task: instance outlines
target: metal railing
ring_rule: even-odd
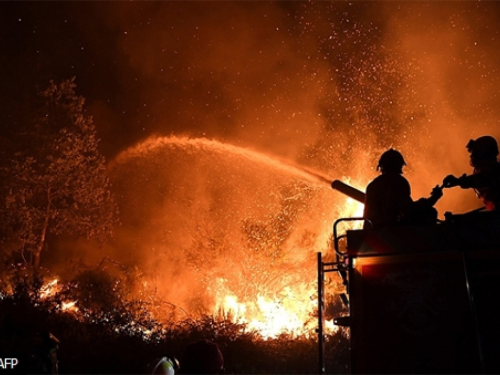
[[[325,322],[325,274],[329,272],[338,272],[341,278],[346,291],[340,295],[342,302],[349,308],[348,289],[348,278],[349,260],[347,252],[340,251],[340,241],[346,238],[346,233],[339,235],[338,226],[340,223],[350,221],[362,221],[372,226],[371,222],[361,217],[355,217],[351,218],[343,218],[336,220],[333,226],[333,240],[336,260],[333,262],[324,262],[321,251],[317,253],[318,294],[318,359],[319,363],[318,374],[326,374],[325,361],[325,336],[324,332]],[[349,317],[342,317],[334,320],[334,323],[340,325],[349,325]]]

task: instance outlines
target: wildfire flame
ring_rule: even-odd
[[[315,270],[315,258],[311,258],[309,262],[311,266],[301,270],[288,286],[286,282],[280,283],[259,285],[256,292],[238,294],[239,290],[232,283],[234,279],[219,277],[212,279],[209,289],[214,296],[213,316],[225,319],[235,323],[244,325],[245,329],[258,333],[262,339],[272,339],[284,334],[294,336],[316,336],[317,320],[317,290]],[[337,206],[331,208],[331,213],[326,210],[323,214],[329,224],[336,217],[361,217],[363,213],[363,204],[348,197],[341,197]],[[78,317],[85,315],[84,308],[81,312],[77,306],[77,301],[64,300],[58,303],[58,310],[62,312],[70,312]],[[55,278],[42,286],[40,295],[45,300],[63,289]],[[331,226],[327,223],[324,230],[320,230],[316,242],[326,244],[331,236]],[[327,321],[324,327],[326,333],[334,333],[339,329],[331,321]],[[145,337],[150,335],[151,331],[137,324],[137,330],[141,331]],[[344,177],[345,182],[354,186],[365,186],[364,180],[359,183],[355,183]],[[155,288],[155,284],[144,281],[143,285],[145,289]],[[362,222],[353,223],[349,222],[345,225],[360,227]],[[261,262],[257,264],[265,269],[268,265]],[[292,199],[300,199],[300,192],[297,196]]]
[[[240,302],[237,296],[228,292],[224,293],[224,281],[218,280],[220,298],[214,311],[224,311],[225,317],[236,323],[244,323],[251,330],[257,331],[265,339],[276,338],[282,334],[288,334],[298,336],[309,336],[314,334],[317,327],[317,321],[314,317],[314,313],[318,306],[316,285],[299,293],[288,286],[282,293],[281,297],[270,298],[259,294],[256,301],[248,302]],[[347,198],[341,212],[340,217],[362,217],[364,205],[353,199]],[[339,327],[334,324],[333,320],[327,320],[324,327],[325,333],[330,334],[338,331]],[[360,229],[363,223],[361,221],[347,224],[353,229]],[[331,234],[327,232],[326,237]]]
[[[275,338],[284,333],[298,336],[305,335],[309,335],[314,331],[315,325],[315,321],[311,319],[310,315],[314,308],[315,301],[309,299],[309,304],[305,301],[304,306],[291,306],[282,300],[268,298],[261,295],[257,296],[257,301],[244,303],[238,302],[238,298],[233,295],[226,295],[218,308],[225,312],[227,318],[236,323],[245,324],[249,330],[258,332],[263,339]],[[332,332],[337,328],[331,326]],[[249,319],[248,316],[254,316]]]
[[[73,301],[71,302],[62,302],[61,309],[63,311],[71,310],[72,311],[78,311],[78,308],[74,305],[76,305],[77,301]]]
[[[57,287],[58,279],[55,279],[43,285],[40,289],[40,298],[43,299],[47,298],[50,296],[55,294],[57,290]]]
[[[55,295],[61,291],[61,288],[59,284],[59,280],[56,278],[43,285],[40,289],[40,299],[47,299]],[[66,311],[77,312],[78,308],[76,305],[77,301],[62,301],[59,306],[60,311]]]

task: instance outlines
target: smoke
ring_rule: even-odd
[[[110,167],[113,181],[122,211],[123,225],[118,229],[117,238],[105,251],[114,251],[113,256],[141,266],[156,283],[167,300],[192,313],[213,311],[222,289],[245,300],[282,292],[291,285],[311,283],[314,279],[314,252],[326,246],[325,234],[329,233],[330,222],[317,218],[328,211],[320,204],[331,188],[316,176],[254,151],[210,140],[173,137],[150,139],[119,155]]]
[[[174,2],[148,3],[121,3],[88,5],[90,12],[116,34],[116,70],[122,74],[120,95],[123,105],[110,112],[102,102],[95,103],[96,112],[107,121],[120,121],[110,113],[122,111],[128,124],[115,123],[114,127],[125,130],[119,137],[127,137],[129,144],[153,134],[185,133],[198,137],[205,136],[228,140],[239,145],[259,145],[262,149],[287,157],[294,157],[304,151],[305,145],[314,144],[322,124],[316,105],[317,98],[329,76],[327,61],[317,55],[317,40],[306,32],[311,22],[303,16],[308,4],[291,2],[266,3],[262,2]],[[103,145],[108,148],[114,148],[109,139],[103,139]],[[87,25],[81,24],[84,31],[93,36]]]
[[[405,65],[412,66],[415,75],[411,86],[406,88],[413,93],[414,102],[420,109],[420,116],[414,119],[416,123],[415,130],[408,138],[406,147],[413,149],[409,163],[414,191],[426,195],[433,183],[438,184],[446,174],[460,175],[471,172],[465,147],[469,139],[488,134],[498,137],[499,106],[496,93],[499,78],[496,72],[499,56],[495,43],[498,10],[494,3],[482,4],[463,2],[447,2],[421,3],[409,2],[393,7],[386,3],[384,14],[390,32],[386,38],[389,47],[397,50]],[[458,212],[480,206],[472,191],[445,190],[445,195],[436,207],[442,212],[446,210]]]
[[[129,145],[152,134],[168,135],[181,133],[225,140],[242,146],[249,145],[280,156],[298,158],[312,151],[324,137],[324,128],[330,128],[348,135],[346,142],[337,142],[342,151],[356,144],[382,150],[391,145],[407,148],[409,157],[423,162],[438,149],[456,149],[473,136],[493,130],[497,114],[495,98],[496,64],[495,38],[497,5],[491,2],[485,4],[452,2],[390,2],[379,4],[360,2],[174,2],[148,3],[101,3],[85,5],[101,27],[105,26],[114,33],[114,62],[119,73],[122,120],[111,134],[121,129]],[[105,123],[121,121],[96,102]],[[82,22],[82,32],[95,40],[94,27]],[[444,142],[444,147],[429,147],[433,139]],[[113,138],[109,136],[102,141],[109,146]],[[413,148],[425,150],[413,157]],[[462,128],[467,135],[462,140]]]

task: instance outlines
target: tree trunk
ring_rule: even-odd
[[[39,242],[33,254],[34,257],[33,262],[34,269],[38,269],[40,265],[40,256],[42,251],[45,244],[46,236],[49,224],[50,213],[51,201],[51,192],[49,187],[47,193],[47,204],[44,222],[41,233]]]

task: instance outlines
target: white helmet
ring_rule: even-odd
[[[153,362],[154,366],[152,371],[152,375],[175,375],[175,372],[179,370],[179,363],[175,357],[169,356],[164,356],[157,359]]]

